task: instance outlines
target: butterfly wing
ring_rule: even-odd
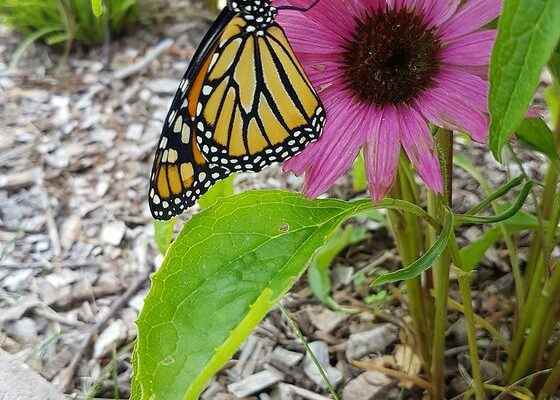
[[[233,171],[259,171],[265,166],[288,159],[302,150],[308,144],[318,139],[322,131],[325,118],[323,106],[295,55],[281,27],[274,22],[262,31],[248,31],[246,23],[242,17],[234,17],[227,25],[216,46],[197,105],[195,120],[197,141],[205,158],[211,162],[222,165]]]
[[[225,10],[218,18],[203,40],[188,68],[176,94],[166,118],[154,160],[150,182],[149,199],[150,209],[154,218],[165,220],[179,214],[195,203],[197,199],[209,189],[213,183],[228,176],[229,170],[219,165],[207,163],[200,150],[194,134],[194,116],[202,88],[217,41],[222,33],[224,28],[234,15],[231,11]]]

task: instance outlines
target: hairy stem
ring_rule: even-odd
[[[440,257],[432,270],[434,278],[435,308],[433,337],[432,348],[432,358],[431,369],[433,390],[432,397],[435,399],[445,399],[444,365],[445,335],[447,323],[447,301],[449,289],[449,276],[451,261],[450,251],[446,250]],[[439,129],[436,135],[436,142],[441,163],[445,186],[444,196],[439,196],[433,193],[429,193],[429,213],[438,220],[443,219],[444,206],[451,206],[452,184],[452,176],[453,148],[452,133],[447,130]]]

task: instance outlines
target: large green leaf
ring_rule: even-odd
[[[152,278],[152,287],[145,301],[143,310],[138,320],[138,338],[133,360],[135,368],[132,389],[132,399],[155,400],[173,400],[196,399],[209,379],[231,358],[245,338],[302,273],[314,252],[325,243],[329,236],[343,220],[358,212],[371,207],[370,201],[345,202],[336,200],[309,200],[299,195],[276,191],[254,191],[226,198],[192,218],[172,244],[160,269]],[[394,202],[389,201],[388,206],[394,206]]]
[[[214,184],[204,195],[199,198],[198,202],[201,208],[208,208],[218,201],[226,197],[230,196],[234,194],[234,187],[233,185],[234,175],[230,175],[225,179],[219,181]]]
[[[505,0],[503,4],[503,10],[498,26],[498,34],[491,58],[489,107],[491,116],[490,133],[490,147],[496,159],[501,160],[501,153],[503,146],[508,138],[517,128],[523,119],[539,81],[541,69],[548,61],[560,37],[560,0]]]

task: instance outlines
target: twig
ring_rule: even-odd
[[[79,347],[69,366],[62,372],[62,385],[64,392],[70,392],[72,382],[78,366],[81,359],[89,348],[97,334],[103,329],[110,319],[112,317],[129,301],[144,284],[147,280],[151,272],[149,269],[135,280],[121,297],[114,302],[105,316],[92,327]]]
[[[378,365],[373,362],[363,361],[352,361],[353,365],[359,368],[376,371],[389,376],[396,379],[400,381],[405,381],[413,384],[423,389],[431,391],[432,387],[430,383],[416,376],[412,376],[405,373],[384,367]]]
[[[53,254],[56,260],[62,253],[62,247],[60,242],[60,238],[54,215],[53,214],[50,204],[47,190],[44,184],[44,171],[41,171],[40,177],[38,181],[38,184],[41,189],[41,197],[45,213],[47,225],[47,229],[53,250]]]
[[[77,321],[70,320],[61,316],[54,311],[47,307],[43,309],[38,308],[34,308],[32,312],[36,315],[44,318],[48,320],[72,327],[79,328],[83,327],[84,323]]]
[[[19,264],[0,264],[0,269],[20,270],[31,269],[36,269],[43,270],[47,268],[51,268],[56,265],[64,269],[79,269],[89,267],[93,267],[97,268],[101,266],[101,264],[93,260],[91,261],[84,260],[86,261],[68,262],[57,263],[55,262],[38,262],[27,264],[17,265]]]
[[[137,62],[131,65],[116,71],[113,75],[113,79],[125,79],[141,71],[147,67],[152,62],[163,53],[169,49],[175,42],[171,39],[166,39],[161,42],[155,47],[146,52],[144,58]]]
[[[290,384],[285,384],[285,385],[290,391],[299,396],[306,399],[311,400],[330,400],[329,398],[315,393],[300,387]]]

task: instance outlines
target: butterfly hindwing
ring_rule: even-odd
[[[223,165],[232,171],[259,171],[265,166],[288,159],[302,150],[308,144],[318,139],[324,124],[324,111],[319,99],[292,50],[281,27],[275,23],[260,31],[247,32],[245,19],[235,16],[225,28],[213,55],[197,106],[195,121],[197,141],[205,158],[211,162]]]
[[[154,217],[158,219],[168,219],[183,212],[187,208],[193,205],[199,197],[207,191],[215,182],[228,176],[230,171],[217,165],[212,165],[207,163],[201,153],[196,142],[192,126],[192,122],[189,118],[186,108],[182,108],[171,120],[168,127],[164,131],[156,153],[152,173],[149,198],[150,208]]]

